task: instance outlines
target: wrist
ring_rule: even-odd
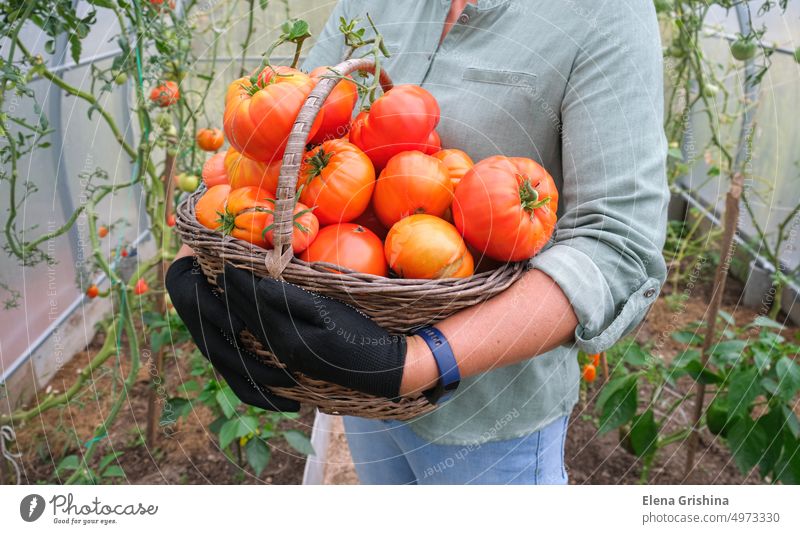
[[[406,336],[407,351],[400,389],[400,395],[405,396],[425,391],[435,386],[439,379],[439,370],[435,359],[426,342],[417,335]]]

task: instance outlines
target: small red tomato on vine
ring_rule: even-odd
[[[592,365],[596,367],[599,365],[601,355],[600,353],[597,353],[590,355],[592,361]]]
[[[149,289],[149,287],[144,279],[140,278],[137,281],[134,287],[134,294],[139,295],[146,293]]]
[[[89,299],[93,299],[97,297],[99,295],[99,291],[98,287],[94,284],[93,284],[88,287],[86,291],[86,295]]]
[[[180,92],[177,84],[172,81],[167,81],[163,84],[155,87],[151,90],[150,96],[150,100],[160,107],[167,107],[178,102],[180,98]]]
[[[596,376],[596,367],[590,364],[586,364],[583,368],[582,374],[584,381],[591,383],[595,380]]]
[[[120,254],[122,257],[126,257],[128,256],[128,252],[127,248],[123,248],[120,253]]]
[[[198,131],[196,138],[199,149],[209,152],[214,152],[221,148],[224,142],[223,132],[217,128],[203,128]]]
[[[176,223],[175,215],[173,214],[169,214],[166,219],[166,225],[170,227],[174,227]]]
[[[107,236],[109,232],[108,228],[105,226],[100,226],[97,231],[98,237],[103,238]]]

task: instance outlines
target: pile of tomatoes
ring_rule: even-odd
[[[440,115],[438,103],[428,91],[416,85],[396,85],[352,118],[358,98],[357,85],[346,77],[337,83],[312,125],[297,184],[292,247],[298,258],[310,262],[321,261],[373,275],[423,279],[469,277],[479,268],[497,266],[498,262],[522,261],[535,255],[551,237],[556,221],[558,193],[550,175],[534,160],[518,157],[493,156],[476,163],[464,152],[456,148],[442,149],[436,130]],[[269,250],[273,245],[273,222],[279,171],[288,136],[306,99],[318,81],[330,72],[325,66],[306,74],[291,67],[267,67],[255,76],[240,78],[229,85],[226,97],[223,125],[229,148],[208,158],[201,173],[207,189],[195,205],[199,224]],[[203,148],[218,149],[222,139],[207,133],[202,140]]]

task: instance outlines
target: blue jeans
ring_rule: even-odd
[[[563,416],[537,431],[519,438],[473,445],[437,445],[424,440],[403,422],[374,420],[354,417],[343,417],[346,434],[357,473],[362,484],[567,484],[567,475],[564,463],[564,447],[568,417]]]

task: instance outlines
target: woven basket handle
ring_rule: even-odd
[[[295,205],[296,187],[310,129],[328,96],[341,78],[321,78],[309,95],[298,115],[288,139],[281,166],[276,194],[276,201],[274,209],[273,236],[274,249],[268,252],[265,259],[266,268],[272,277],[279,278],[292,259],[293,253],[291,242],[293,231],[293,213]],[[342,76],[358,71],[374,72],[374,60],[370,58],[358,58],[347,60],[331,68]],[[392,88],[392,82],[385,70],[381,70],[380,82],[384,92]]]

